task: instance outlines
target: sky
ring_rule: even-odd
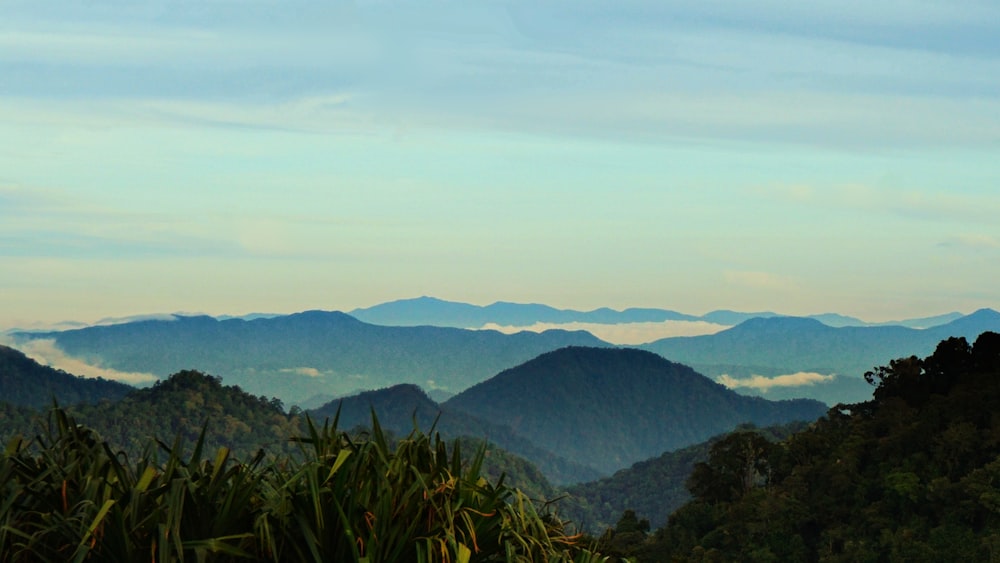
[[[662,307],[696,315],[722,308],[801,314],[835,312],[881,321],[1000,306],[1000,15],[995,0],[639,1],[524,1],[496,2],[280,0],[104,1],[1,0],[0,5],[0,328],[163,312],[226,314],[350,309],[422,295],[486,305],[495,301],[536,302],[572,309]]]

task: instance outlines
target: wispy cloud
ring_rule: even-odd
[[[735,378],[725,374],[718,376],[717,381],[728,388],[747,388],[759,390],[765,392],[775,387],[789,387],[810,386],[830,382],[837,377],[833,374],[825,375],[813,372],[799,372],[795,373],[770,377],[755,375],[748,378]]]
[[[294,368],[284,368],[278,371],[282,373],[289,373],[313,378],[320,377],[325,373],[313,367],[296,367]]]
[[[318,10],[312,6],[295,16],[278,4],[262,3],[238,16],[210,7],[172,18],[107,12],[76,18],[69,9],[62,18],[24,6],[7,15],[12,25],[0,28],[0,64],[18,68],[17,78],[0,87],[0,95],[27,100],[50,99],[106,102],[105,112],[145,113],[145,118],[201,125],[245,126],[336,131],[339,124],[445,128],[498,128],[533,133],[665,139],[708,138],[844,145],[994,142],[998,125],[995,96],[1000,67],[995,57],[969,56],[949,46],[985,34],[980,23],[999,14],[989,3],[971,2],[956,10],[938,2],[895,2],[893,11],[859,4],[847,16],[839,3],[819,2],[799,11],[769,0],[753,2],[660,3],[628,2],[611,14],[602,3],[577,3],[572,11],[537,3],[436,7],[366,4],[347,9]],[[1000,50],[996,41],[979,41],[980,49]],[[351,104],[321,102],[343,96],[350,92]],[[53,81],[50,66],[73,78]],[[946,39],[928,45],[928,29]]]
[[[135,385],[150,383],[160,379],[153,374],[140,372],[124,372],[89,363],[82,359],[69,356],[57,346],[55,341],[51,339],[38,339],[19,342],[16,347],[29,357],[41,363],[77,376],[92,378],[102,378]]]

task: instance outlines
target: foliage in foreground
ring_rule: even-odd
[[[605,552],[631,555],[640,561],[1000,561],[1000,334],[986,332],[971,345],[963,338],[947,338],[928,358],[904,357],[865,375],[876,388],[871,402],[833,407],[825,418],[778,444],[753,433],[737,432],[714,444],[707,462],[697,464],[687,483],[694,499],[670,516],[668,524],[650,537],[632,530],[624,519],[604,540]]]
[[[483,451],[464,463],[457,443],[450,454],[444,442],[415,431],[391,447],[376,420],[368,438],[357,438],[337,429],[337,421],[319,428],[309,422],[307,436],[297,438],[303,454],[264,463],[263,453],[246,461],[233,460],[225,447],[205,457],[203,435],[188,456],[182,454],[179,440],[172,445],[157,443],[133,461],[61,410],[54,409],[47,430],[31,443],[14,438],[0,459],[0,562],[171,561],[223,562],[236,561],[276,561],[443,562],[504,561],[586,562],[603,560],[580,545],[579,537],[566,535],[561,522],[501,480],[493,484],[481,475]]]

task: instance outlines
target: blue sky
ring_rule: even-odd
[[[155,312],[196,311],[217,314],[351,308],[423,294],[483,304],[502,299],[576,308],[648,306],[698,313],[720,308],[805,314],[834,311],[875,321],[1000,306],[1000,6],[994,1],[639,2],[353,2],[309,1],[71,2],[6,0],[0,8],[0,327]]]

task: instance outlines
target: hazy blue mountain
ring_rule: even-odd
[[[116,401],[135,389],[127,385],[113,381],[80,377],[42,365],[17,350],[0,345],[0,401],[15,405],[39,408],[51,407],[54,400],[61,405],[69,405],[83,403],[95,403],[105,399]]]
[[[654,308],[631,308],[620,311],[604,307],[590,311],[564,310],[541,304],[529,304],[497,302],[487,306],[481,306],[424,296],[418,298],[397,300],[351,311],[350,314],[363,321],[375,324],[397,326],[419,326],[424,325],[475,328],[490,323],[512,326],[530,326],[536,323],[560,323],[581,322],[603,324],[676,321],[702,321],[728,326],[734,326],[751,319],[784,316],[771,311],[749,312],[718,310],[699,316],[686,314],[671,310]],[[907,326],[913,328],[926,328],[950,322],[962,316],[958,313],[880,323],[871,323],[858,318],[830,312],[805,316],[834,327],[856,326]]]
[[[808,318],[813,318],[829,326],[835,327],[856,326],[901,326],[920,329],[928,328],[948,323],[962,317],[963,313],[954,312],[940,315],[883,322],[868,322],[858,318],[834,313],[828,313],[808,315]]]
[[[67,354],[100,363],[105,367],[123,371],[152,373],[162,378],[185,369],[197,369],[219,375],[251,393],[278,397],[290,405],[320,394],[339,396],[360,388],[374,389],[400,383],[415,383],[425,387],[458,391],[547,351],[570,345],[608,345],[586,332],[557,330],[506,335],[499,332],[435,327],[390,327],[367,324],[341,312],[310,311],[286,316],[249,320],[233,319],[222,321],[206,316],[178,317],[171,321],[152,320],[58,332],[17,334],[18,338],[51,338]]]
[[[819,321],[826,325],[834,327],[851,326],[866,326],[870,324],[860,319],[835,313],[824,313],[822,314],[809,315],[808,317]]]
[[[988,331],[998,332],[1000,325],[1000,312],[988,308],[984,308],[944,324],[934,326],[926,329],[926,333],[933,334],[939,339],[943,339],[953,336],[964,336],[971,342],[982,333]]]
[[[701,316],[700,320],[722,325],[731,326],[741,323],[754,318],[766,318],[778,316],[778,314],[773,312],[738,312],[730,310],[716,310]]]
[[[886,326],[893,325],[906,326],[910,328],[924,329],[949,323],[964,316],[961,312],[952,312],[945,314],[927,317],[916,318],[876,323],[869,323],[873,326]]]
[[[1000,331],[1000,314],[990,309],[983,309],[945,324],[921,330],[900,326],[832,327],[810,318],[794,317],[755,318],[712,335],[666,338],[641,346],[672,360],[685,363],[712,377],[724,374],[734,375],[734,368],[754,366],[756,375],[772,376],[806,371],[837,375],[842,378],[856,378],[851,383],[822,384],[794,389],[772,389],[766,396],[782,396],[790,393],[819,399],[831,404],[839,402],[855,402],[870,399],[871,387],[863,384],[859,379],[867,371],[891,358],[930,354],[939,341],[951,336],[963,336],[971,340],[986,330]]]
[[[797,420],[813,420],[826,412],[826,405],[808,400],[777,402],[740,395],[710,380],[686,366],[674,363],[649,352],[635,349],[568,347],[547,353],[465,390],[442,404],[444,408],[460,410],[496,424],[510,426],[514,431],[555,454],[609,473],[643,459],[698,442],[745,422],[768,425]]]
[[[370,425],[372,410],[377,414],[380,425],[400,436],[408,434],[415,426],[425,432],[429,432],[433,426],[435,431],[448,438],[466,436],[483,439],[534,463],[550,481],[557,484],[572,483],[593,480],[601,475],[598,471],[587,465],[569,461],[537,446],[529,438],[517,434],[508,427],[492,423],[465,412],[440,406],[415,384],[401,384],[387,388],[365,392],[333,401],[319,408],[308,411],[317,420],[331,419],[339,412],[339,427],[346,429]]]
[[[670,320],[697,320],[696,317],[668,310],[645,308],[632,308],[619,311],[608,308],[602,308],[591,311],[582,311],[558,309],[547,305],[497,302],[485,307],[443,300],[427,296],[411,299],[405,299],[353,310],[350,314],[363,321],[381,325],[410,326],[428,325],[467,328],[480,327],[488,323],[513,326],[529,326],[536,323],[559,323],[582,322],[608,324],[640,322],[660,322]]]

